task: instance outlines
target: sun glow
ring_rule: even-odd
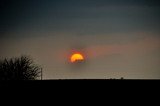
[[[71,62],[73,63],[81,61],[84,61],[84,56],[83,55],[79,53],[76,53],[72,55],[70,59]]]

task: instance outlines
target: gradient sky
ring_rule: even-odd
[[[35,62],[43,67],[44,79],[88,79],[92,78],[96,79],[113,78],[119,78],[123,77],[128,79],[160,79],[160,2],[157,0],[0,0],[0,59],[24,55],[30,55],[35,61]],[[86,57],[86,61],[83,65],[76,67],[72,66],[68,61],[70,54],[74,51],[81,51]]]

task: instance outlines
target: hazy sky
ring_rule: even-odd
[[[0,59],[24,55],[29,55],[34,59],[36,63],[42,66],[45,79],[76,79],[82,78],[88,79],[92,78],[96,79],[113,78],[122,78],[120,77],[135,79],[160,79],[160,2],[157,0],[0,0]],[[73,51],[80,51],[86,56],[86,62],[80,66],[73,67],[73,64],[69,63],[69,57]]]

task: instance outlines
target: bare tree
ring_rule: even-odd
[[[38,65],[34,64],[33,60],[30,58],[26,56],[21,56],[20,58],[16,58],[6,59],[0,61],[0,80],[35,80],[39,78],[40,76],[41,71],[39,70],[41,69]]]

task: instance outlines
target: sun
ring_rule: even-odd
[[[80,53],[75,53],[71,55],[70,60],[72,63],[79,62],[80,61],[84,61],[84,56]]]

